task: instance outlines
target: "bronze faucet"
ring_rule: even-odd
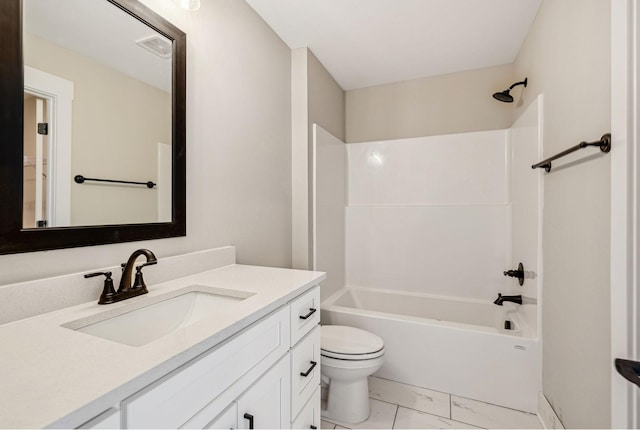
[[[138,249],[132,253],[124,267],[117,294],[127,294],[127,298],[148,293],[146,286],[142,278],[142,267],[150,265],[157,264],[157,258],[149,249]],[[131,281],[133,268],[136,260],[141,255],[145,256],[147,261],[136,268],[136,278],[133,287]]]
[[[106,276],[103,292],[99,300],[98,304],[108,304],[117,302],[148,293],[148,290],[144,282],[142,275],[142,268],[149,265],[157,264],[157,259],[153,252],[147,249],[138,249],[131,254],[126,264],[122,264],[123,270],[118,290],[114,292],[113,284],[111,277],[111,272],[98,272],[85,275],[85,278],[101,275]],[[146,262],[136,267],[136,273],[133,285],[131,281],[133,269],[136,259],[143,254],[146,258]]]

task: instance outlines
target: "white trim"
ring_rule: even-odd
[[[542,392],[539,392],[538,399],[538,411],[537,416],[540,421],[545,429],[563,429],[565,428],[560,419],[555,412],[550,404],[547,399]]]
[[[637,76],[640,71],[637,65],[638,52],[637,5],[634,0],[611,1],[611,120],[612,132],[611,169],[611,254],[610,267],[611,303],[611,428],[638,428],[638,390],[618,374],[613,365],[613,360],[618,357],[637,360],[636,332],[637,320],[637,268],[635,263],[638,255],[637,176],[636,142],[638,134],[638,93]]]
[[[311,168],[311,194],[310,198],[311,206],[311,214],[310,218],[311,222],[312,236],[311,242],[312,246],[311,259],[311,270],[317,270],[317,212],[317,150],[318,126],[315,122],[312,126],[312,130],[313,138],[311,143],[312,145],[311,155],[312,153]]]
[[[542,337],[543,330],[542,323],[542,312],[544,276],[543,231],[544,227],[544,174],[542,169],[538,169],[538,199],[537,203],[538,207],[538,223],[537,252],[538,266],[537,283],[538,281],[537,298],[538,302],[537,311],[537,335],[540,340],[541,338],[539,355],[541,364],[543,360],[544,341]],[[538,140],[537,144],[538,154],[538,159],[544,159],[544,103],[545,101],[544,94],[540,94],[537,99],[538,105]],[[542,388],[542,372],[540,375],[540,385]]]
[[[43,221],[43,215],[48,216],[49,210],[49,205],[47,205],[47,215],[43,214],[43,178],[44,174],[43,167],[44,159],[43,155],[44,137],[38,132],[35,136],[35,189],[35,211],[34,216],[35,226],[37,226],[39,221]],[[44,122],[44,118],[45,100],[36,97],[35,104],[35,120],[36,124]]]
[[[51,199],[47,198],[47,205],[51,207],[49,226],[70,226],[71,159],[72,131],[72,105],[74,94],[74,83],[25,65],[24,72],[25,92],[48,99],[51,103],[51,117],[47,119],[51,123],[49,136],[48,165],[49,173],[47,177],[48,188],[56,191]]]

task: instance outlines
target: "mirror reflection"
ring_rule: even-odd
[[[105,0],[24,0],[23,45],[25,86],[24,121],[23,229],[34,228],[171,222],[172,64],[172,43],[160,34]]]

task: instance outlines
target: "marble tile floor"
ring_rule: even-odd
[[[370,381],[370,391],[371,413],[369,418],[363,422],[355,424],[346,423],[322,418],[321,428],[328,429],[463,429],[483,428],[538,429],[543,428],[536,415],[469,399],[372,377]]]

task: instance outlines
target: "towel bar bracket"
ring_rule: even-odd
[[[593,142],[581,142],[580,145],[583,149],[583,147],[592,146],[598,146],[602,152],[606,153],[610,152],[611,148],[611,135],[612,134],[608,133],[603,135],[599,141]]]

